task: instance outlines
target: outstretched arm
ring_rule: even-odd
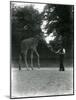
[[[61,49],[60,49],[55,53],[60,54],[65,54],[66,52],[64,47],[61,53]]]
[[[64,47],[61,53],[61,48],[56,51],[55,51],[51,45],[48,45],[48,46],[52,52],[54,52],[56,54],[65,54],[66,52]]]
[[[48,47],[52,52],[56,53],[56,52],[51,45],[48,45]]]
[[[59,48],[59,50],[55,52],[56,54],[60,53],[61,48],[60,50]]]

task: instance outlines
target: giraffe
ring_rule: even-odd
[[[31,68],[33,71],[33,53],[35,52],[37,56],[38,60],[37,59],[38,63],[38,67],[40,68],[39,53],[38,55],[37,48],[38,44],[41,38],[38,34],[37,36],[26,39],[24,39],[21,43],[21,52],[19,56],[19,71],[21,69],[21,65],[20,65],[22,57],[21,55],[24,55],[26,67],[28,71],[29,70],[27,60],[27,55],[29,48],[31,51]]]
[[[37,56],[37,61],[38,61],[38,68],[40,68],[40,61],[39,58],[41,57],[39,55],[37,50],[37,46],[38,46],[39,41],[41,40],[42,41],[45,43],[48,48],[51,50],[51,52],[53,52],[56,53],[57,51],[54,50],[53,48],[52,45],[49,44],[49,41],[50,41],[51,43],[53,42],[56,41],[56,38],[57,38],[57,34],[54,33],[54,32],[51,33],[52,35],[48,35],[47,37],[46,36],[42,35],[42,33],[40,35],[37,35],[35,37],[31,37],[32,38],[24,39],[24,40],[22,40],[22,42],[21,42],[21,52],[19,56],[19,70],[21,70],[21,59],[22,59],[22,56],[21,55],[23,55],[25,59],[25,63],[27,70],[29,70],[29,67],[27,62],[27,54],[29,49],[31,50],[31,69],[33,70],[33,53],[35,52]],[[49,40],[49,41],[46,41],[46,40]],[[50,38],[51,40],[49,40]],[[48,39],[47,38],[48,37]]]

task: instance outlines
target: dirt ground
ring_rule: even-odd
[[[65,71],[59,71],[59,68],[43,68],[37,69],[39,68],[34,68],[34,70],[27,71],[26,68],[22,68],[21,72],[20,70],[19,72],[18,68],[12,68],[11,71],[11,92],[12,98],[15,97],[25,97],[38,96],[42,96],[57,95],[72,94],[73,94],[73,68],[65,68]]]

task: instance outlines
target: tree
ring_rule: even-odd
[[[73,29],[74,31],[73,26],[74,28],[73,23],[74,25],[73,16],[73,8],[74,10],[73,6],[69,5],[55,5],[47,4],[45,7],[44,11],[43,12],[43,16],[44,20],[47,20],[47,23],[45,27],[47,29],[47,33],[48,35],[51,31],[52,32],[53,29],[57,29],[56,30],[59,35],[62,35],[63,39],[63,45],[68,51],[72,49],[74,35],[73,37]]]
[[[30,6],[18,7],[14,5],[12,5],[11,10],[11,26],[12,32],[11,30],[12,34],[12,38],[11,36],[12,40],[12,56],[16,58],[18,58],[19,50],[21,41],[26,38],[33,37],[41,32],[40,26],[41,22],[41,17],[38,11],[39,10],[34,9],[33,6]]]
[[[55,29],[59,36],[63,36],[62,37],[61,41],[57,40],[57,41],[51,44],[54,50],[55,48],[55,51],[58,47],[58,49],[62,47],[65,48],[66,48],[67,54],[67,55],[74,54],[70,52],[73,52],[73,37],[74,39],[73,32],[73,26],[74,28],[73,23],[74,25],[73,18],[73,6],[69,5],[55,5],[47,4],[45,7],[44,11],[43,12],[43,19],[47,21],[46,25],[45,26],[46,31],[47,29],[46,34],[49,34]],[[59,61],[61,62],[59,63],[63,63],[63,58],[62,54],[60,57],[60,60],[61,58],[62,60]],[[72,58],[72,55],[71,56]]]

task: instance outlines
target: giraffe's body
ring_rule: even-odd
[[[21,46],[21,52],[24,53],[26,49],[27,50],[28,49],[32,49],[36,48],[38,44],[38,40],[37,40],[34,38],[28,38],[30,39],[26,39],[22,41]]]
[[[28,51],[30,48],[31,52],[31,67],[33,71],[33,52],[35,52],[38,58],[38,67],[40,68],[39,55],[37,51],[38,41],[39,43],[40,39],[38,36],[36,37],[25,39],[21,42],[21,53],[19,57],[20,61],[19,60],[19,69],[22,69],[20,67],[21,67],[20,63],[21,61],[21,57],[22,59],[21,54],[24,55],[25,61],[25,63],[28,71],[28,69],[27,56]]]

